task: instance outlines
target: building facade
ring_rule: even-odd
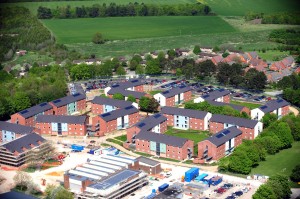
[[[172,88],[172,89],[159,93],[158,93],[153,96],[160,105],[161,106],[175,106],[187,101],[191,100],[192,95],[191,88],[185,86],[181,86],[181,87]]]
[[[82,94],[77,93],[77,94],[67,96],[50,102],[50,104],[53,108],[53,111],[54,115],[71,115],[77,112],[85,111],[86,107],[86,96]]]
[[[218,89],[220,90],[216,90],[209,93],[201,96],[198,98],[194,99],[194,103],[198,103],[206,101],[213,101],[226,103],[230,103],[230,91],[229,91],[225,89]]]
[[[54,115],[53,108],[49,103],[45,102],[40,104],[29,108],[21,111],[12,115],[11,116],[11,123],[15,123],[17,124],[24,125],[32,127],[36,126],[35,125],[35,121],[38,115]]]
[[[68,136],[85,136],[87,132],[87,123],[88,121],[86,116],[72,116],[52,115],[50,116],[42,115],[37,117],[36,128],[41,135],[47,135]]]
[[[118,100],[110,98],[106,98],[97,96],[92,100],[92,106],[91,110],[93,114],[97,115],[105,113],[110,112],[119,108],[124,108],[129,106],[133,104],[133,103],[128,101],[122,100]]]
[[[0,143],[4,143],[12,141],[20,137],[34,132],[34,128],[32,127],[22,125],[18,124],[11,123],[2,121],[0,121]]]

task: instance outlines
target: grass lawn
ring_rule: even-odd
[[[93,35],[97,32],[101,32],[104,38],[110,40],[119,40],[143,38],[163,37],[172,36],[184,36],[206,34],[235,32],[236,30],[221,18],[217,16],[160,16],[156,17],[119,17],[72,19],[61,19],[41,20],[55,35],[58,43],[70,44],[75,43],[84,43],[91,42]]]
[[[113,138],[124,142],[127,140],[127,135],[120,135],[122,136],[115,137]]]
[[[141,152],[134,151],[134,153],[135,153],[142,156],[147,157],[152,157],[153,155]]]
[[[22,56],[16,56],[16,57],[11,60],[13,61],[6,62],[6,64],[15,65],[16,65],[20,64],[20,68],[23,63],[28,63],[33,64],[35,62],[39,63],[40,62],[46,62],[48,63],[53,62],[53,58],[50,57],[46,55],[41,55],[37,53],[29,51],[26,55]]]
[[[199,2],[207,4],[211,7],[213,11],[219,15],[230,16],[243,16],[248,12],[267,13],[282,12],[297,11],[298,4],[298,0],[288,0],[284,1],[280,0],[232,0],[228,1],[220,0],[198,0]]]
[[[121,146],[123,146],[123,142],[121,141],[110,138],[106,139],[106,141],[111,142],[117,144]]]
[[[260,104],[251,103],[247,102],[243,102],[231,100],[231,102],[229,103],[239,105],[247,107],[251,109],[253,109],[257,108],[261,106]]]
[[[163,91],[159,90],[152,90],[154,91],[150,91],[149,94],[153,96],[154,95]]]
[[[40,2],[28,2],[8,3],[2,4],[0,5],[7,6],[20,6],[27,7],[32,13],[36,14],[39,6],[42,6],[50,8],[55,8],[58,6],[65,6],[70,5],[72,8],[77,6],[81,7],[83,5],[86,7],[91,6],[95,4],[101,4],[106,3],[107,6],[111,3],[122,4],[128,4],[129,2],[133,3],[135,2],[149,4],[179,4],[192,3],[196,3],[196,0],[175,0],[177,1],[169,0],[133,0],[135,1],[127,0],[82,0],[80,1],[60,1]]]
[[[300,142],[294,142],[292,148],[283,150],[278,153],[274,155],[268,155],[265,162],[260,162],[258,167],[252,169],[251,174],[260,174],[270,176],[276,174],[283,174],[288,176],[291,174],[292,170],[296,165],[300,163]]]
[[[265,60],[270,61],[278,61],[290,55],[289,54],[288,52],[283,52],[276,50],[269,50],[264,53],[262,52],[258,52],[259,56],[260,57]]]
[[[177,129],[169,127],[168,126],[168,130],[163,134],[165,134],[178,137],[189,139],[194,141],[194,144],[196,144],[201,141],[209,137],[209,133],[207,131],[191,130],[187,130]]]

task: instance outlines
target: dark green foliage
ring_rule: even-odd
[[[294,114],[289,114],[291,115],[284,116],[282,119],[282,121],[287,123],[289,126],[291,130],[293,138],[296,141],[300,141],[300,116],[294,116]]]
[[[299,17],[299,13],[276,13],[272,14],[256,13],[250,12],[245,15],[245,19],[248,21],[255,19],[262,19],[262,23],[265,24],[290,24],[299,25],[300,23]]]
[[[143,66],[139,64],[139,66],[138,64],[135,71],[137,75],[138,74],[141,75],[139,74],[144,74],[145,72],[144,66]]]
[[[228,166],[228,170],[235,173],[248,174],[249,174],[251,170],[252,162],[248,156],[247,156],[246,152],[242,151],[237,151],[239,152],[236,152],[229,157],[230,162],[229,162]]]
[[[272,124],[271,124],[268,130],[274,132],[281,141],[282,145],[282,149],[289,148],[292,146],[293,138],[292,133],[291,135],[291,130],[288,124],[284,122],[276,122]]]
[[[149,112],[156,112],[159,106],[159,104],[154,98],[142,97],[139,101],[139,106],[142,111]]]
[[[276,84],[276,85],[279,89],[283,89],[283,98],[288,101],[297,106],[300,106],[300,74],[298,75],[294,73],[295,74],[285,77]]]
[[[106,17],[113,17],[136,16],[190,16],[209,15],[211,11],[210,7],[199,3],[193,4],[176,4],[172,5],[150,4],[140,4],[136,2],[134,3],[129,3],[126,5],[118,5],[115,3],[111,3],[107,5],[105,3],[101,5],[95,3],[93,6],[87,7],[83,6],[79,7],[61,6],[56,7],[58,8],[53,8],[49,11],[44,8],[39,7],[38,12],[38,17],[42,19],[49,18],[69,18]]]
[[[125,69],[121,66],[119,66],[116,71],[116,74],[120,76],[125,75],[126,75],[126,73]]]
[[[128,95],[127,100],[127,101],[136,102],[136,98],[132,95]]]
[[[290,174],[290,179],[294,182],[300,182],[300,164],[298,165],[294,166],[296,167],[292,170],[291,176]]]
[[[230,54],[228,52],[224,52],[222,55],[223,58],[225,58]]]
[[[273,190],[269,185],[265,184],[261,185],[254,195],[251,197],[254,199],[277,199],[277,198]]]
[[[273,30],[269,35],[269,40],[275,42],[290,45],[300,45],[300,32],[297,28],[296,30],[292,29],[288,29],[284,30],[285,29],[282,29],[278,30]]]
[[[264,89],[267,84],[267,79],[266,75],[262,72],[260,72],[253,68],[252,68],[246,72],[245,77],[245,84],[246,88],[251,89],[260,90]]]
[[[52,18],[52,13],[50,8],[46,8],[46,7],[39,6],[38,10],[37,11],[37,17],[40,19],[48,19]]]
[[[229,106],[214,106],[205,101],[204,102],[198,103],[189,102],[185,103],[185,109],[191,109],[196,110],[205,111],[209,112],[213,114],[220,114],[232,116],[245,118],[249,118],[250,117],[246,114],[241,114],[239,111],[235,110]]]
[[[262,119],[262,121],[265,129],[266,128],[270,126],[270,124],[271,124],[276,121],[277,121],[277,116],[274,114],[273,114],[268,113],[264,115]]]
[[[92,39],[92,42],[96,44],[103,44],[105,41],[101,33],[99,32],[95,33],[95,34]]]
[[[194,50],[193,48],[193,53],[197,55],[201,52],[200,46],[199,45],[195,45]]]
[[[242,65],[234,63],[235,64],[230,65],[226,63],[222,63],[218,65],[219,71],[217,75],[217,78],[220,83],[225,85],[229,85],[237,86],[241,84],[244,80],[242,77],[242,76],[244,72],[242,66]]]
[[[118,93],[116,93],[113,95],[113,99],[122,100],[126,99],[125,98],[122,94]]]
[[[45,47],[53,42],[50,31],[35,17],[31,14],[29,10],[23,7],[0,7],[1,28],[0,31],[0,61],[8,60],[12,58],[14,54],[17,49],[27,49],[25,50],[39,49]]]

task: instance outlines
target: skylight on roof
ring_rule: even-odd
[[[222,92],[225,91],[225,90],[226,89],[222,88],[218,91]]]
[[[133,80],[130,82],[134,83],[138,82],[138,80]]]
[[[141,128],[142,127],[146,125],[144,122],[142,123],[141,123],[137,126]]]
[[[158,118],[161,117],[161,114],[158,114],[154,115],[154,118]]]
[[[106,117],[112,114],[108,113],[104,113],[106,114],[102,114],[102,117]]]
[[[113,85],[112,87],[114,88],[119,87],[118,83],[117,85]]]
[[[169,93],[169,91],[165,91],[161,94],[165,94]]]
[[[133,108],[133,106],[128,106],[130,107],[126,107],[125,110],[128,110]]]
[[[209,95],[206,95],[202,96],[202,98],[206,98],[210,96]]]
[[[24,114],[28,112],[28,110],[24,110],[19,113]]]
[[[39,105],[42,107],[47,105],[47,102],[45,102]]]
[[[228,130],[226,130],[222,133],[226,135],[230,133],[230,131]]]
[[[262,109],[266,109],[268,106],[265,105],[260,108]]]
[[[220,138],[224,136],[225,135],[221,134],[219,134],[215,137]]]
[[[187,87],[183,85],[178,88],[182,88],[180,89]]]
[[[62,101],[59,99],[55,100],[54,99],[53,103],[57,103]]]
[[[276,103],[279,103],[284,102],[282,101],[284,100],[280,99],[276,101],[278,102]]]
[[[76,97],[80,95],[80,94],[81,93],[77,93],[72,96]]]

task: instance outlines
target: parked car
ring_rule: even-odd
[[[234,192],[233,196],[238,196],[238,197],[244,194],[243,193],[242,191],[236,191],[238,192]]]

